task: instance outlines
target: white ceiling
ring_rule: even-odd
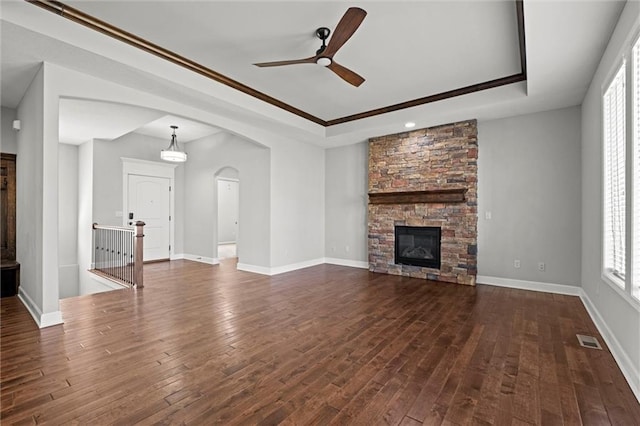
[[[136,129],[135,133],[137,133],[170,141],[173,130],[170,126],[174,125],[178,127],[176,133],[179,143],[184,143],[203,138],[222,131],[222,129],[205,124],[172,115],[165,115],[160,118]]]
[[[340,2],[174,2],[69,1],[70,5],[232,78],[238,81],[325,120],[357,113],[518,73],[520,69],[515,3],[511,1],[385,2],[350,3]],[[258,68],[252,63],[280,60],[298,59],[313,56],[322,43],[313,35],[317,28],[323,26],[334,28],[349,6],[360,6],[369,13],[353,36],[335,56],[336,61],[362,75],[367,81],[358,88],[351,86],[323,67],[312,64],[305,64],[271,68]],[[153,9],[153,18],[147,17]]]
[[[165,114],[161,112],[127,105],[110,103],[106,102],[72,99],[61,99],[59,105],[60,116],[59,123],[59,138],[61,143],[78,145],[93,139],[99,139],[112,140],[131,132]]]
[[[219,128],[184,118],[166,114],[165,112],[116,103],[81,99],[71,99],[65,98],[60,100],[59,139],[61,143],[76,145],[81,144],[92,139],[112,140],[132,132],[170,141],[172,130],[170,126],[175,125],[179,127],[176,131],[179,143],[185,143],[220,132]]]
[[[513,1],[363,1],[357,2],[277,1],[147,1],[130,2],[112,1],[69,1],[70,5],[197,62],[213,70],[325,121],[518,73],[520,66],[515,8]],[[323,129],[243,94],[203,78],[171,64],[159,64],[158,59],[23,1],[4,0],[0,5],[2,14],[2,49],[1,90],[2,106],[15,108],[43,60],[158,95],[174,98],[220,115],[233,116],[305,141],[330,146],[353,141],[399,128],[404,121],[414,121],[421,126],[468,118],[486,119],[580,104],[624,3],[607,0],[564,1],[524,0],[524,7],[528,80],[511,85]],[[321,42],[313,36],[315,29],[323,25],[333,29],[348,7],[358,6],[369,12],[360,27],[333,59],[363,76],[367,81],[357,89],[320,66],[308,64],[269,68],[253,67],[255,62],[311,57]],[[167,138],[167,121],[144,127],[172,111],[102,114],[98,106],[92,124],[101,130],[150,132]],[[61,121],[71,133],[73,123],[92,122],[86,115],[93,109],[70,106],[61,112]],[[78,124],[78,135],[67,135],[70,141],[86,137]],[[180,129],[179,140],[183,141],[190,137]],[[218,131],[216,122],[204,132]],[[116,126],[115,119],[125,121]]]

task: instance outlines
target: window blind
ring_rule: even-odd
[[[604,94],[603,101],[604,161],[604,187],[605,191],[604,202],[604,251],[605,272],[614,275],[622,282],[616,282],[624,288],[625,270],[625,141],[625,65],[623,64],[618,71]]]

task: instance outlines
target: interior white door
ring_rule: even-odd
[[[130,226],[137,221],[145,221],[144,234],[144,261],[164,259],[169,259],[170,255],[170,179],[166,178],[129,174],[128,179],[128,222]]]
[[[235,243],[237,240],[239,213],[239,182],[222,179],[218,179],[218,244],[231,243]]]

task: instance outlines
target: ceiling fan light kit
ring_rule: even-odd
[[[253,64],[259,67],[269,67],[309,63],[315,63],[329,69],[341,78],[356,87],[358,87],[366,80],[353,71],[339,64],[333,60],[333,57],[342,46],[351,38],[366,16],[366,11],[356,7],[352,7],[347,10],[337,25],[331,38],[327,45],[326,41],[331,33],[330,29],[326,27],[321,27],[316,30],[315,34],[322,42],[322,46],[316,51],[316,55],[309,58],[261,63]]]
[[[316,60],[316,64],[323,66],[326,66],[324,67],[331,65],[332,61],[330,58],[326,57],[320,57]]]

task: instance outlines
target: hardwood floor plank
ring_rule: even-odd
[[[333,265],[323,265],[270,277],[235,270],[233,260],[215,266],[181,260],[145,265],[145,289],[137,291],[129,289],[60,300],[64,324],[39,330],[22,304],[14,297],[0,299],[0,421],[4,424],[367,424],[520,425],[633,424],[640,416],[640,407],[607,348],[597,351],[577,346],[576,332],[601,338],[579,298],[486,286],[469,287],[382,274]]]

